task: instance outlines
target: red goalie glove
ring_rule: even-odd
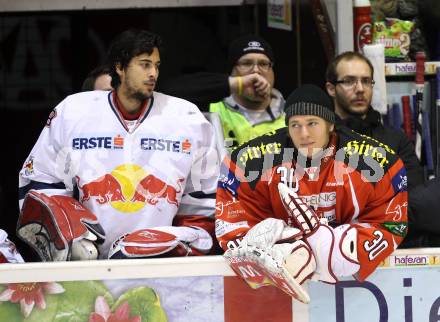
[[[196,227],[177,226],[166,226],[162,227],[157,227],[149,229],[142,229],[122,236],[112,244],[109,254],[109,259],[138,258],[150,257],[175,256],[202,255],[209,252],[213,245],[212,237],[204,230]]]
[[[43,193],[39,193],[35,191],[30,191],[25,197],[22,209],[19,218],[17,226],[17,235],[31,246],[38,254],[43,261],[56,261],[75,260],[96,259],[98,256],[98,251],[95,243],[102,243],[105,237],[105,233],[99,224],[96,216],[87,209],[79,202],[71,197],[59,195],[53,196],[48,196]]]

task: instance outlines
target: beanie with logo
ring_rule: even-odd
[[[258,53],[266,55],[273,64],[274,58],[273,51],[270,45],[267,41],[260,37],[256,35],[247,35],[236,39],[232,41],[229,47],[228,60],[228,65],[231,70],[240,58],[245,55],[251,53]]]

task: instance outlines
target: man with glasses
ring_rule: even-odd
[[[166,93],[186,99],[196,104],[201,110],[219,113],[222,124],[227,147],[233,148],[249,140],[267,132],[275,130],[285,126],[285,122],[283,110],[284,104],[284,99],[281,93],[274,88],[274,55],[270,44],[262,38],[256,35],[246,35],[234,40],[229,46],[228,57],[228,67],[231,74],[199,73],[187,75],[161,83],[161,90]]]
[[[374,82],[373,77],[374,69],[370,61],[360,53],[352,52],[345,52],[334,58],[328,66],[326,74],[326,88],[328,93],[333,99],[335,107],[335,112],[339,118],[337,122],[346,126],[357,132],[371,137],[385,144],[396,152],[404,163],[407,174],[409,197],[409,232],[403,244],[404,247],[417,247],[440,246],[440,226],[438,222],[438,216],[435,212],[440,206],[440,184],[438,180],[425,183],[423,171],[415,154],[414,146],[402,131],[391,128],[386,128],[382,125],[380,114],[371,107]]]
[[[405,135],[403,131],[399,131],[391,128],[386,128],[382,125],[380,114],[371,107],[371,103],[374,83],[373,76],[374,70],[372,64],[366,57],[359,53],[353,52],[345,52],[336,57],[328,66],[326,74],[326,88],[328,93],[333,99],[335,107],[335,112],[340,119],[338,121],[359,133],[367,135],[376,139],[392,148],[403,159],[408,175],[408,184],[410,189],[419,184],[423,183],[423,172],[414,151],[414,146]]]
[[[221,101],[210,105],[210,111],[219,113],[222,121],[225,139],[230,141],[230,146],[236,146],[265,133],[285,126],[285,119],[283,111],[284,104],[284,100],[280,92],[273,88],[274,84],[274,74],[273,67],[274,55],[271,47],[263,38],[253,35],[239,38],[232,42],[229,49],[229,53],[228,62],[231,69],[231,76],[237,80],[238,88],[237,92],[225,98]],[[268,83],[263,83],[255,89],[263,94],[255,93],[252,86],[244,87],[243,80],[246,76],[255,73],[265,79]]]

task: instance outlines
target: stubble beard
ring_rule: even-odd
[[[138,101],[142,102],[148,99],[152,96],[152,92],[147,94],[143,93],[140,91],[134,91],[131,95],[132,98]]]
[[[143,102],[151,97],[153,93],[154,88],[149,91],[146,92],[148,93],[143,92],[132,85],[132,83],[130,79],[127,79],[126,82],[127,96],[132,99],[141,102]]]
[[[355,108],[351,107],[350,102],[344,99],[339,99],[337,102],[339,107],[342,111],[344,113],[348,116],[353,116],[362,117],[366,115],[368,111],[371,101],[365,106],[361,108]]]

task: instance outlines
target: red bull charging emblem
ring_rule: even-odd
[[[178,195],[182,190],[182,183],[184,179],[180,178],[173,187],[152,174],[147,173],[142,167],[130,164],[126,164],[116,167],[112,172],[87,183],[82,183],[80,177],[77,177],[78,186],[82,193],[81,202],[93,200],[99,204],[109,204],[114,208],[122,212],[134,212],[138,211],[148,204],[155,205],[162,200],[179,207]]]

